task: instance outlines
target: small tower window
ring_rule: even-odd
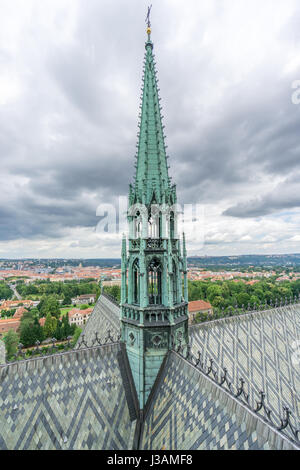
[[[151,215],[149,218],[148,224],[149,228],[148,232],[149,238],[153,239],[154,237],[155,239],[155,221]]]
[[[162,305],[162,269],[161,264],[158,259],[153,259],[150,263],[148,269],[148,285],[149,305]]]
[[[139,270],[139,261],[140,260],[136,259],[133,265],[133,302],[135,305],[139,305],[140,301],[140,289]]]
[[[173,259],[173,303],[176,304],[178,303],[177,286],[177,269],[175,261]]]
[[[160,224],[160,219],[159,215],[154,214],[150,214],[150,216],[148,220],[148,229],[149,227],[148,234],[149,238],[154,239],[156,239],[160,237],[160,229],[161,231]]]
[[[149,238],[154,239],[159,238],[161,235],[161,227],[160,212],[159,207],[156,203],[155,198],[153,198],[151,206],[149,213],[148,224],[148,234]]]
[[[135,217],[135,238],[140,238],[142,235],[142,226],[141,215],[139,211],[138,211]]]
[[[170,214],[170,238],[173,239],[174,239],[175,233],[175,219],[173,210]]]

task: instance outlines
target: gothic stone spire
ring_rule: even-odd
[[[182,258],[177,231],[176,216],[174,206],[176,202],[176,187],[170,185],[159,97],[151,37],[151,30],[148,10],[147,21],[148,25],[144,68],[140,122],[135,183],[130,187],[128,216],[129,230],[128,251],[126,240],[122,242],[122,276],[121,321],[122,340],[126,345],[126,349],[134,380],[141,410],[144,408],[160,368],[168,351],[174,347],[187,347],[188,335],[187,280],[185,273],[183,293],[183,275],[186,271],[186,252]]]
[[[136,172],[134,185],[131,189],[131,203],[143,203],[147,205],[151,204],[154,199],[156,203],[164,203],[163,198],[167,197],[166,203],[176,203],[176,196],[175,187],[171,187],[168,169],[165,140],[164,129],[162,118],[157,75],[153,52],[153,43],[151,39],[151,30],[149,26],[147,30],[148,36],[145,46],[146,50],[144,64],[142,84],[142,94],[141,98],[139,130],[138,135]]]

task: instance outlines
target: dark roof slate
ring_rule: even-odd
[[[300,417],[300,369],[295,362],[297,347],[296,341],[300,336],[300,305],[292,305],[262,312],[257,312],[246,315],[228,318],[194,326],[190,328],[190,337],[193,354],[197,356],[197,352],[201,351],[202,361],[207,364],[213,359],[215,368],[220,375],[226,367],[229,379],[234,385],[238,385],[240,379],[244,379],[246,383],[246,389],[250,396],[250,403],[254,406],[261,390],[266,393],[266,403],[271,410],[274,420],[279,423],[284,414],[284,407],[287,406],[292,412],[291,420],[294,427],[299,429]],[[291,433],[290,428],[285,431]]]
[[[0,365],[5,363],[6,355],[5,346],[4,342],[0,340]]]
[[[133,448],[137,414],[137,403],[132,392],[132,379],[128,371],[127,357],[122,344],[114,344],[90,349],[74,351],[58,355],[11,364],[0,368],[0,449],[69,449],[82,450],[95,449],[120,450]]]
[[[242,450],[255,449],[259,450],[278,449],[293,449],[294,447],[287,439],[272,428],[188,362],[176,353],[171,352],[168,357],[147,410],[142,432],[140,448],[146,450]]]
[[[99,341],[105,339],[109,333],[115,338],[120,334],[120,308],[103,293],[99,298],[91,314],[77,343],[76,347],[87,347],[83,345],[81,346],[82,342],[82,337],[84,334],[84,342],[89,347],[93,346],[96,332],[98,335]]]

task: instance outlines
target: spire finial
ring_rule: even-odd
[[[147,33],[150,39],[151,29],[151,27],[150,16],[152,8],[152,3],[150,7],[149,5],[148,8],[146,19],[145,22],[146,22],[148,27],[147,28]]]

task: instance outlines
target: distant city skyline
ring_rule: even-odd
[[[124,1],[38,0],[1,2],[0,35],[0,151],[1,155],[0,258],[120,258],[121,234],[97,234],[96,208],[103,203],[114,204],[119,196],[128,197],[128,181],[133,179],[139,96],[142,74],[141,63],[144,52],[145,34],[144,20],[147,2],[138,0]],[[296,81],[300,80],[299,34],[300,6],[298,0],[251,0],[224,2],[209,0],[203,2],[175,0],[152,0],[152,38],[154,43],[172,176],[177,184],[178,197],[181,204],[203,204],[203,233],[198,237],[187,232],[188,256],[202,255],[289,254],[300,253],[300,210],[299,187],[300,179],[299,134],[300,105],[292,100]]]

